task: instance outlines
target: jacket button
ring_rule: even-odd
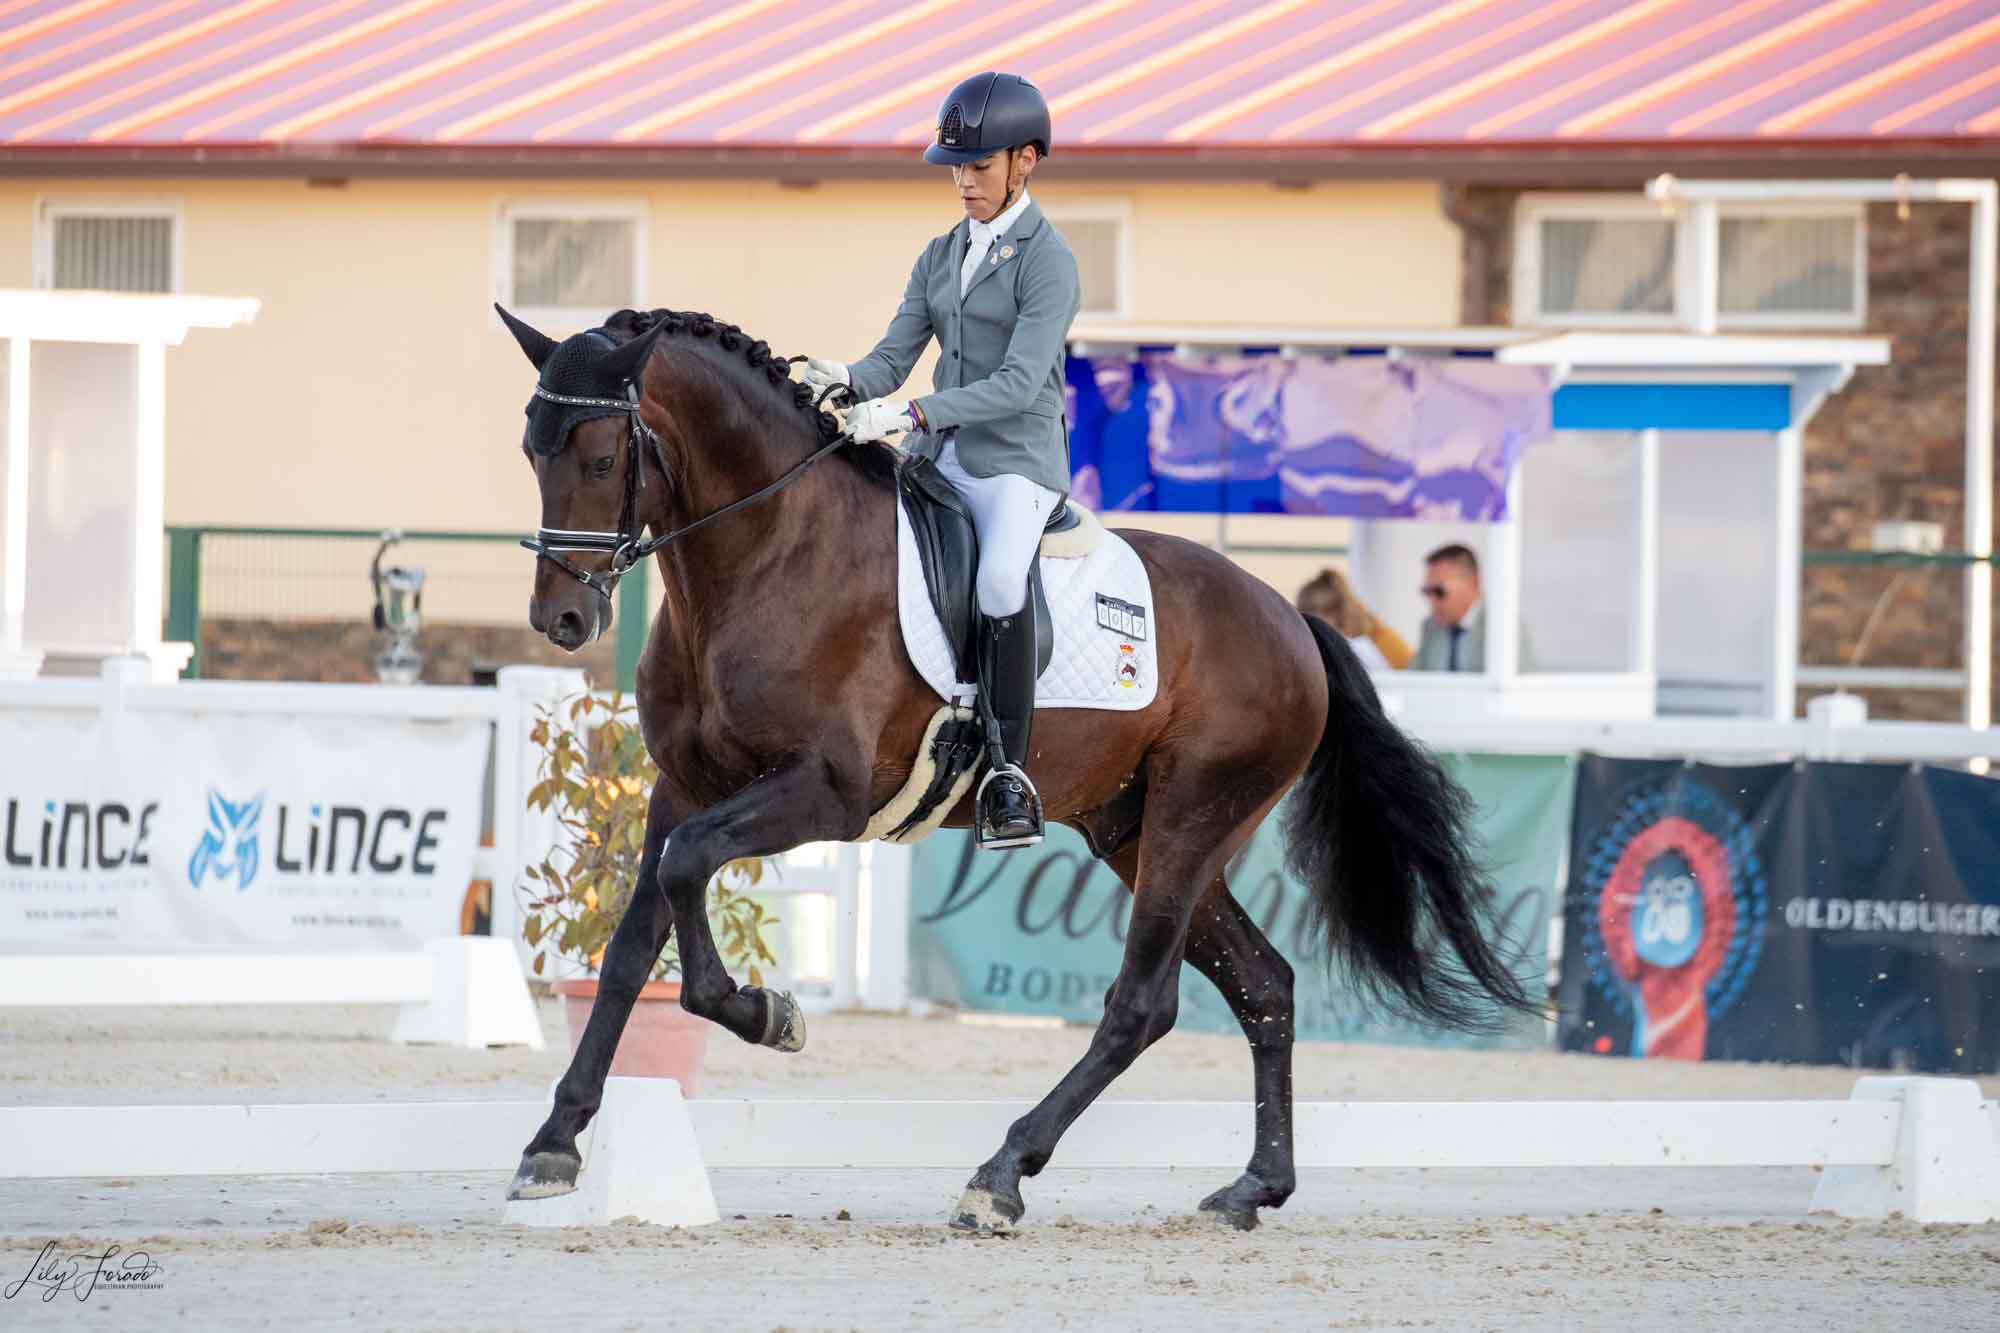
[[[958,359],[960,353],[956,350],[953,350],[951,354],[954,359]]]

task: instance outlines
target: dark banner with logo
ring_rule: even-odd
[[[1054,1016],[1094,1024],[1122,959],[1130,896],[1114,874],[1091,857],[1081,837],[1057,824],[1039,847],[1002,853],[976,851],[967,833],[942,831],[916,846],[912,864],[912,993],[971,1009]],[[1478,803],[1478,829],[1486,867],[1498,891],[1489,935],[1531,989],[1542,986],[1572,772],[1568,756],[1447,756],[1447,762]],[[1302,890],[1284,871],[1281,819],[1275,812],[1228,869],[1229,888],[1296,970],[1296,1031],[1301,1038],[1451,1046],[1535,1047],[1547,1044],[1546,1024],[1533,1018],[1499,1035],[1465,1036],[1416,1026],[1382,1013],[1329,976],[1325,957],[1309,945]],[[1177,1026],[1182,1030],[1241,1031],[1219,992],[1193,968],[1184,966]]]
[[[1728,767],[1585,756],[1579,767],[1565,918],[1559,1039],[1564,1049],[1646,1057],[1809,1062],[1967,1074],[2000,1070],[2000,783],[1952,769],[1881,764],[1792,764]]]

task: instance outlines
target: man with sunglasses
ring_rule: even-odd
[[[1465,545],[1451,544],[1432,551],[1426,558],[1424,583],[1421,590],[1432,613],[1422,626],[1419,645],[1412,668],[1418,670],[1478,673],[1485,670],[1485,627],[1477,556]]]

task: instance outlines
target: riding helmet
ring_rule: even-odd
[[[960,82],[945,98],[939,110],[935,141],[924,150],[924,160],[935,165],[953,165],[971,162],[1001,151],[1033,143],[1044,158],[1049,154],[1052,129],[1049,109],[1039,89],[1018,75],[984,72]]]

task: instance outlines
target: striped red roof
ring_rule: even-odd
[[[984,0],[0,0],[0,146],[33,148],[414,147],[910,150],[928,139],[938,99],[962,75],[992,66],[1026,73],[1051,97],[1058,151],[1481,145],[1551,148],[1643,143],[1975,142],[2000,139],[2000,7],[1992,0]]]

